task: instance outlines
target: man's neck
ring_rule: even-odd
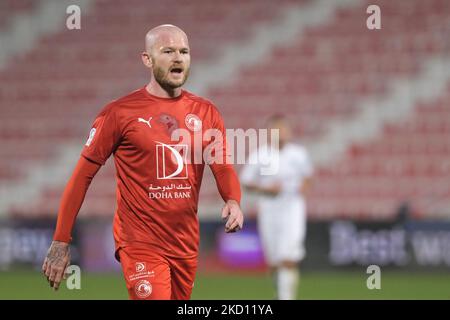
[[[157,97],[166,98],[175,98],[181,95],[182,90],[181,87],[172,89],[166,89],[160,86],[157,82],[152,79],[148,85],[146,86],[146,90],[151,94]]]

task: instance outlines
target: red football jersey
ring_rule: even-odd
[[[195,134],[201,135],[208,129],[216,129],[221,132],[225,141],[224,125],[220,113],[212,103],[184,90],[177,98],[162,98],[151,95],[145,87],[107,105],[99,114],[95,120],[87,142],[81,155],[90,160],[103,165],[112,153],[114,155],[117,183],[117,207],[114,219],[114,236],[117,249],[130,245],[147,247],[153,251],[160,252],[170,257],[193,257],[198,254],[199,230],[197,211],[199,194],[205,162],[194,163],[194,142],[201,146],[202,151],[212,142],[201,139],[200,144],[194,141]],[[191,136],[187,139],[175,141],[171,138],[173,131],[178,128],[187,130]],[[213,172],[233,165],[225,164],[211,164]]]

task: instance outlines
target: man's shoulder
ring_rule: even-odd
[[[145,95],[143,94],[142,89],[138,89],[126,95],[111,101],[105,105],[101,112],[102,113],[116,113],[120,111],[122,109],[127,106],[131,106],[141,102],[144,98],[145,100]]]
[[[202,104],[209,105],[213,105],[212,101],[209,100],[205,98],[195,94],[187,90],[183,89],[185,98],[193,101],[198,102]]]
[[[184,94],[186,99],[199,103],[206,108],[210,108],[215,111],[219,112],[218,108],[215,105],[212,101],[208,99],[197,95],[189,91],[185,90],[184,89]]]
[[[142,88],[133,91],[130,93],[117,99],[112,101],[110,104],[117,106],[123,105],[128,103],[132,103],[137,101],[141,101],[146,98],[145,97]]]

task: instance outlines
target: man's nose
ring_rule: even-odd
[[[182,62],[182,56],[180,52],[179,51],[175,51],[174,60],[176,62]]]

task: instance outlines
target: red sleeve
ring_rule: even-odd
[[[121,138],[121,131],[117,120],[116,109],[114,103],[111,103],[104,108],[98,115],[95,120],[90,131],[89,136],[82,151],[82,155],[88,159],[99,164],[104,165],[106,161],[115,150]]]
[[[77,215],[83,202],[89,186],[93,178],[98,171],[101,165],[88,160],[82,156],[81,156],[68,183],[67,184],[63,193],[59,210],[56,228],[53,240],[60,241],[68,243],[72,240],[71,235],[72,229]]]
[[[215,162],[209,164],[213,174],[220,194],[224,201],[233,200],[237,201],[240,205],[241,197],[241,191],[239,179],[233,166],[229,160],[231,159],[230,155],[227,149],[226,133],[224,124],[221,114],[214,108],[213,108],[215,112],[213,113],[212,126],[215,129],[219,130],[222,137],[221,148],[221,161]]]
[[[229,200],[236,200],[240,205],[241,197],[241,193],[240,184],[236,173],[232,165],[219,165],[215,164],[210,166],[216,181],[217,187],[222,198],[226,202]]]

